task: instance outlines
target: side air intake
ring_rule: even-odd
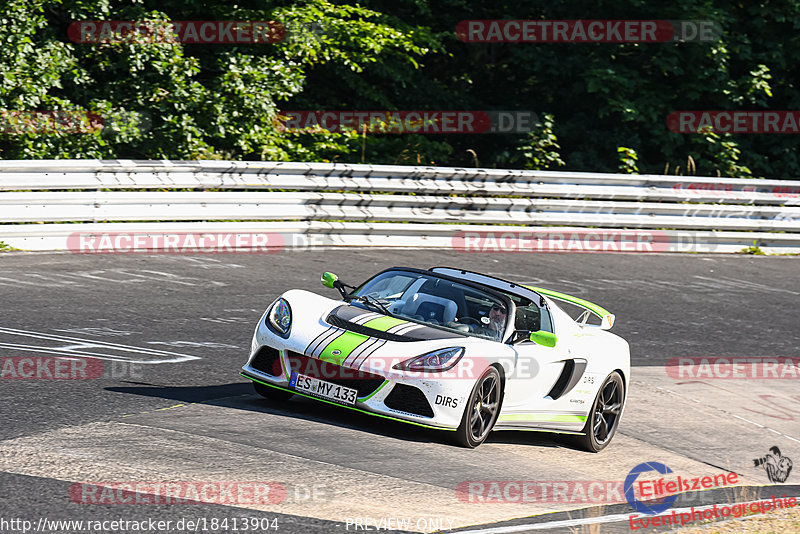
[[[548,394],[549,397],[554,400],[559,398],[571,390],[575,386],[582,376],[587,365],[587,361],[582,359],[572,360],[564,360],[564,367],[559,377]]]

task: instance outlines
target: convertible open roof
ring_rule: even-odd
[[[495,277],[467,270],[440,266],[442,267],[432,267],[428,271],[459,279],[465,280],[492,288],[524,297],[532,301],[539,303],[540,306],[546,306],[545,302],[540,294],[534,290],[525,286]]]
[[[603,307],[578,297],[539,287],[522,285],[495,277],[467,270],[448,267],[431,267],[429,271],[457,278],[461,278],[531,299],[541,299],[541,306],[545,305],[541,295],[545,295],[555,300],[566,302],[582,308],[586,311],[578,318],[578,322],[585,324],[590,314],[598,317],[601,321],[600,328],[607,330],[614,326],[615,316]]]

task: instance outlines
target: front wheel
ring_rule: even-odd
[[[578,445],[589,452],[598,452],[606,447],[610,442],[616,431],[624,403],[624,383],[619,373],[615,371],[606,378],[598,393],[583,429],[584,435],[577,438]]]
[[[265,385],[258,382],[253,382],[253,385],[256,392],[263,397],[273,401],[280,402],[286,401],[293,397],[293,393]]]
[[[500,410],[501,392],[501,382],[499,373],[495,367],[489,367],[483,374],[474,387],[465,408],[461,423],[455,434],[455,441],[460,445],[470,448],[475,448],[486,440],[497,419]]]

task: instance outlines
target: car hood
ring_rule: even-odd
[[[493,355],[509,351],[509,357],[513,357],[513,349],[496,342],[427,326],[347,304],[303,290],[289,290],[282,295],[289,303],[293,314],[293,322],[290,333],[281,344],[296,356],[320,360],[341,366],[367,371],[386,372],[402,361],[442,348],[463,347],[466,351],[464,358],[483,357],[489,350]]]
[[[431,327],[403,319],[389,316],[361,308],[344,304],[334,309],[324,318],[325,322],[333,326],[371,337],[390,341],[403,342],[429,341],[443,339],[462,339],[467,336]]]

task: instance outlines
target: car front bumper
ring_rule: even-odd
[[[474,378],[431,377],[432,373],[421,374],[392,369],[388,370],[376,369],[367,365],[358,370],[311,358],[286,345],[285,340],[270,339],[270,343],[254,344],[248,363],[242,367],[242,376],[256,382],[300,395],[374,415],[417,425],[444,430],[456,430],[460,424],[465,405],[475,382]],[[356,402],[350,405],[318,397],[290,386],[292,372],[298,372],[336,384],[352,388],[358,391]],[[314,372],[309,372],[309,363]]]

